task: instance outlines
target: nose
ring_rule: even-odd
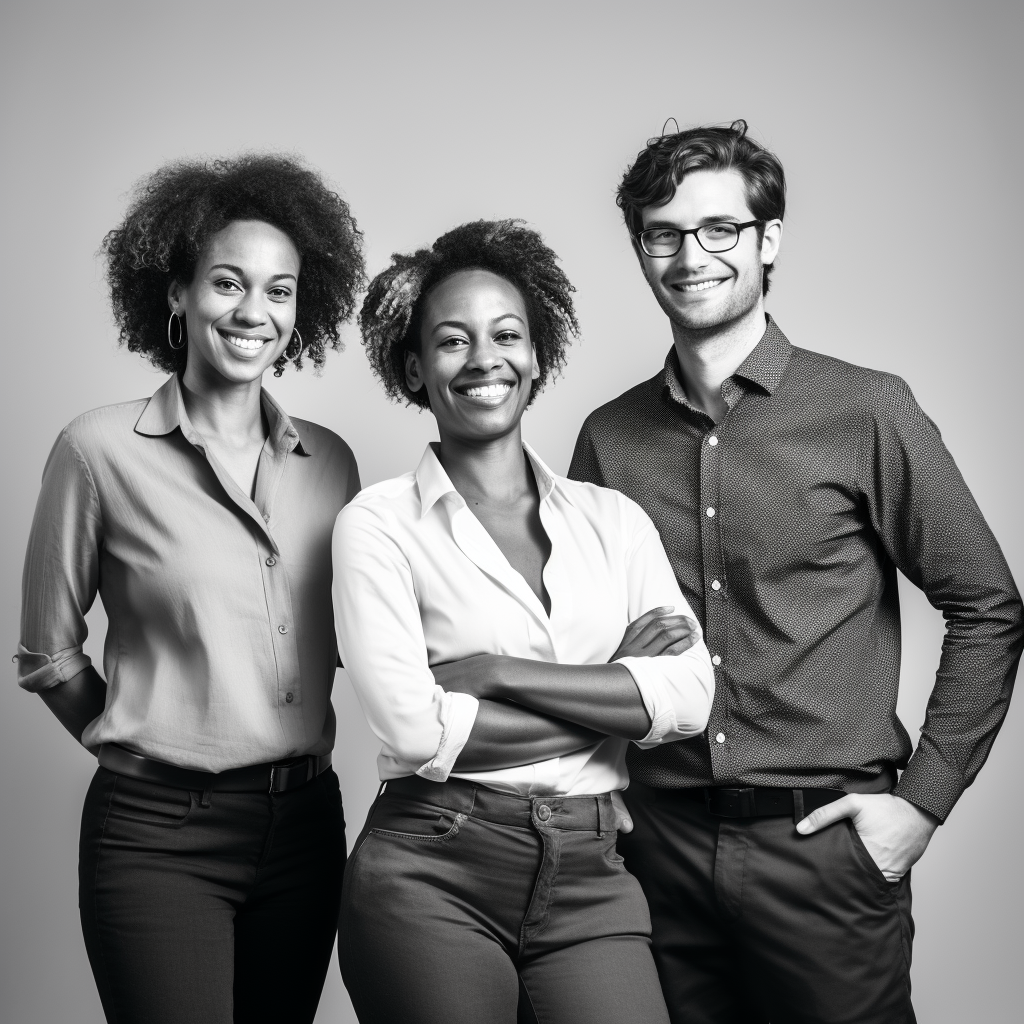
[[[707,265],[710,260],[710,256],[700,244],[694,234],[688,234],[683,237],[681,249],[676,258],[676,265],[691,270],[697,270]]]
[[[491,338],[485,336],[472,339],[466,364],[467,369],[473,369],[485,373],[503,364],[504,358],[501,349],[496,345]]]
[[[239,302],[234,311],[234,318],[239,322],[248,326],[258,326],[266,322],[267,318],[264,298],[258,289],[247,289],[241,297]]]

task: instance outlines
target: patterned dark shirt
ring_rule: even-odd
[[[642,505],[658,527],[682,591],[700,618],[716,669],[716,698],[705,735],[644,751],[631,746],[628,762],[632,778],[656,787],[723,785],[836,787],[863,791],[903,767],[896,793],[943,819],[982,767],[1007,709],[1024,637],[1021,602],[1002,552],[934,426],[901,378],[793,347],[769,316],[762,341],[721,389],[729,412],[719,425],[685,399],[674,349],[661,373],[592,413],[581,428],[569,476],[618,489]],[[942,655],[917,751],[895,713],[901,652],[897,568],[919,587],[947,619]]]

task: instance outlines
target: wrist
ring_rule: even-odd
[[[940,819],[932,813],[917,805],[903,797],[894,794],[894,800],[898,801],[905,811],[909,813],[913,812],[914,817],[918,822],[922,828],[927,830],[929,834],[933,833],[941,823]]]

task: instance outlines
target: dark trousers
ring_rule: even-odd
[[[673,1024],[902,1024],[915,1021],[910,999],[910,967],[913,930],[909,876],[892,886],[885,880],[848,820],[806,838],[796,833],[792,817],[724,819],[710,815],[703,804],[684,792],[653,789],[633,782],[626,794],[635,829],[619,838],[627,866],[641,882],[651,909],[655,957]]]
[[[518,798],[459,781],[435,783],[415,778],[390,781],[376,802],[346,871],[339,934],[339,957],[343,976],[361,1024],[516,1024],[517,1019],[545,1024],[669,1024],[650,949],[650,921],[643,895],[616,852],[613,810],[609,796]]]
[[[334,941],[345,856],[344,824],[337,777],[331,769],[301,787],[280,794],[212,792],[205,807],[203,794],[147,783],[100,768],[92,781],[84,806],[80,852],[80,906],[85,942],[107,1020],[113,1024],[229,1024],[233,1022],[312,1022],[316,1011]]]

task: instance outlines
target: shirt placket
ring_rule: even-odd
[[[703,435],[700,454],[700,479],[702,534],[702,555],[705,613],[705,642],[710,653],[715,676],[716,696],[707,729],[713,777],[716,784],[732,776],[732,747],[735,741],[732,713],[732,697],[728,683],[728,608],[729,590],[725,570],[723,532],[723,518],[730,511],[722,508],[722,461],[728,441],[725,430],[729,414]],[[741,393],[735,382],[730,378],[723,384],[722,393],[731,412]]]
[[[303,700],[303,691],[299,666],[297,634],[287,568],[283,563],[282,553],[273,536],[274,512],[274,499],[284,471],[288,453],[272,451],[269,445],[261,455],[255,498],[264,526],[262,531],[257,532],[257,554],[264,587],[271,641],[274,648],[277,672],[277,703],[279,712],[294,710],[301,719],[300,710]]]

